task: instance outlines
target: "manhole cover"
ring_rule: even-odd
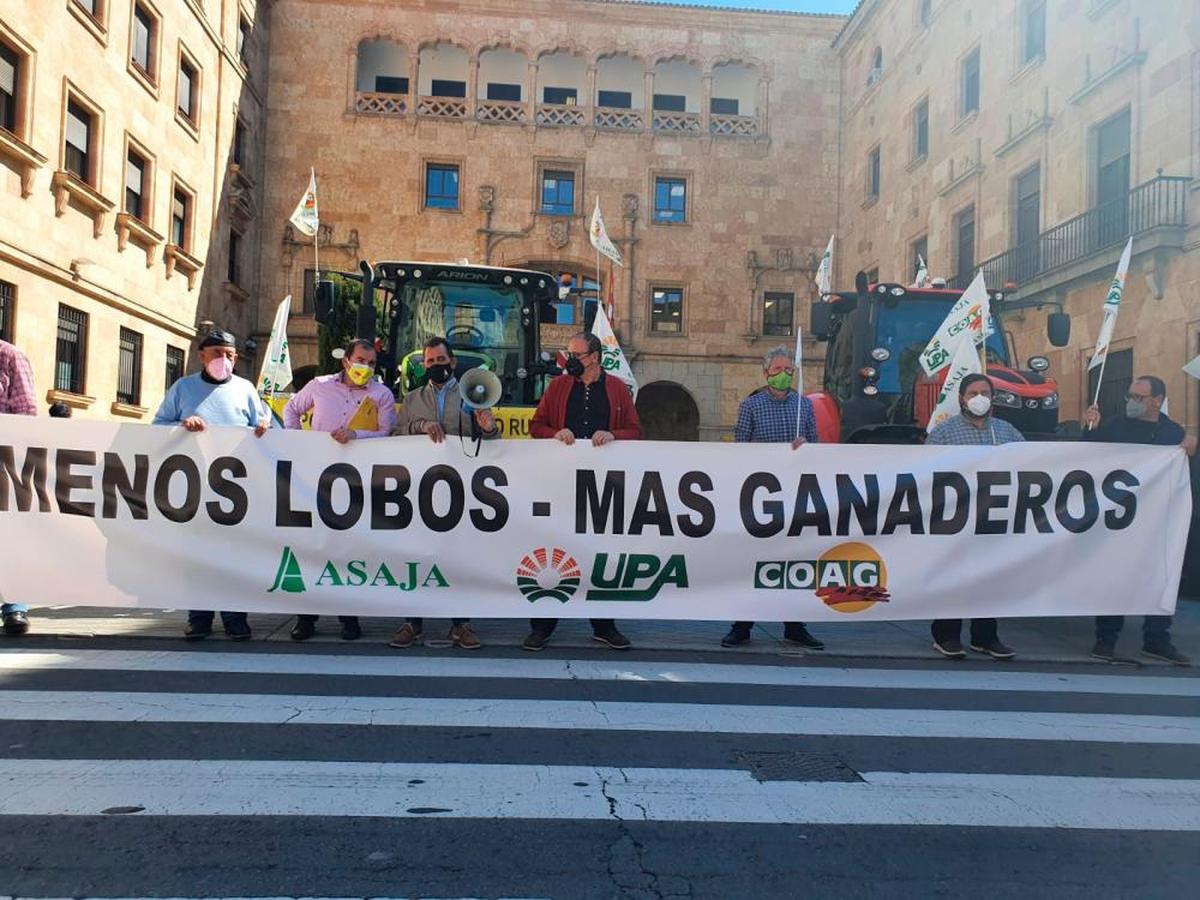
[[[800,751],[753,751],[736,753],[736,758],[741,767],[748,770],[757,781],[853,782],[863,782],[859,774],[839,758],[830,754],[813,753]]]

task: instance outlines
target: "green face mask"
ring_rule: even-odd
[[[785,370],[766,377],[767,384],[772,388],[781,391],[786,391],[791,388],[793,375]]]

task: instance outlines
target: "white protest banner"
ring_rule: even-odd
[[[1098,367],[1102,368],[1101,381],[1103,376],[1103,368],[1118,316],[1132,250],[1132,237],[1130,237],[1118,261],[1118,265],[1102,308],[1102,320],[1094,350],[1088,365],[1088,370]],[[1098,402],[1099,386],[1098,381],[1096,398],[1093,402]]]
[[[1194,378],[1200,379],[1200,354],[1183,367],[1183,371]]]
[[[289,294],[277,307],[257,386],[260,395],[270,395],[285,390],[292,381],[293,375],[286,329],[290,310],[291,295]]]
[[[967,375],[982,372],[979,356],[969,333],[959,334],[951,362],[936,405],[926,428],[927,433],[960,413],[960,406],[958,394],[959,386]]]
[[[316,235],[319,227],[319,218],[317,198],[317,188],[315,178],[315,169],[310,169],[310,184],[293,212],[289,220],[297,229],[307,236],[312,237]]]
[[[636,399],[638,387],[637,381],[615,335],[603,304],[598,302],[592,332],[601,341],[601,365],[608,374],[616,376],[627,384]]]
[[[623,266],[621,254],[609,237],[601,214],[599,197],[597,196],[589,230],[589,238],[593,247],[597,250],[598,254],[602,254],[616,264]]]
[[[548,441],[484,441],[479,458],[469,458],[455,442],[436,444],[421,436],[334,443],[327,434],[273,429],[259,440],[247,429],[213,427],[196,434],[177,427],[0,416],[0,601],[39,604],[415,616],[567,617],[813,621],[1106,614],[1169,614],[1174,609],[1191,506],[1185,455],[1177,447],[1045,443],[948,447],[756,444],[617,441],[604,447]]]
[[[918,288],[923,288],[927,287],[929,282],[927,266],[922,256],[917,254],[918,266],[913,287]]]
[[[958,334],[970,332],[976,345],[982,344],[986,337],[991,332],[990,313],[990,300],[981,270],[954,305],[920,356],[920,363],[927,375],[932,376],[949,364]]]
[[[835,235],[831,235],[827,246],[820,260],[815,278],[818,294],[824,296],[832,292],[832,255],[834,247]]]

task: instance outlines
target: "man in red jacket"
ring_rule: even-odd
[[[616,440],[638,440],[643,435],[631,393],[623,382],[606,374],[601,365],[601,342],[595,334],[582,332],[569,339],[566,373],[552,380],[543,396],[531,421],[531,436],[536,439],[555,439],[569,446],[578,439],[591,441],[594,446],[602,446]],[[615,649],[629,649],[631,644],[611,619],[591,619],[594,639]],[[531,619],[531,632],[523,644],[524,649],[534,651],[542,650],[557,625],[558,619]]]

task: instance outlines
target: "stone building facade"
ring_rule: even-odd
[[[796,326],[806,322],[816,258],[832,228],[837,187],[837,72],[830,45],[845,19],[588,0],[476,0],[464,3],[402,3],[386,0],[276,0],[271,48],[265,221],[274,223],[263,241],[260,323],[269,323],[274,302],[287,293],[300,296],[313,260],[312,242],[284,226],[314,165],[320,186],[321,266],[353,270],[359,260],[432,259],[533,267],[595,279],[595,256],[586,231],[598,196],[611,234],[626,259],[614,275],[616,327],[643,389],[641,404],[656,434],[704,439],[729,435],[738,401],[761,382],[761,354],[774,345],[794,343]],[[315,327],[300,315],[288,332],[297,366],[315,361]]]
[[[990,288],[1003,290],[1015,314],[1007,319],[1021,357],[1046,354],[1060,386],[1063,419],[1079,419],[1095,390],[1086,367],[1100,327],[1101,307],[1127,235],[1133,232],[1133,256],[1102,391],[1102,406],[1115,413],[1132,376],[1155,373],[1167,382],[1172,415],[1194,431],[1200,422],[1200,384],[1179,370],[1200,351],[1200,13],[1189,0],[1146,3],[1129,0],[1014,0],[986,3],[963,0],[864,0],[833,44],[841,63],[841,174],[837,260],[843,284],[859,269],[877,272],[884,281],[911,282],[920,251],[932,272],[962,284],[981,266]],[[1064,310],[1072,315],[1072,342],[1062,350],[1048,346],[1045,311]]]
[[[20,345],[32,362],[40,402],[64,401],[81,417],[149,421],[169,382],[187,369],[196,331],[214,323],[248,339],[258,325],[257,259],[264,161],[261,153],[269,47],[266,0],[0,0],[0,336]],[[238,370],[254,369],[253,353],[248,353]]]

